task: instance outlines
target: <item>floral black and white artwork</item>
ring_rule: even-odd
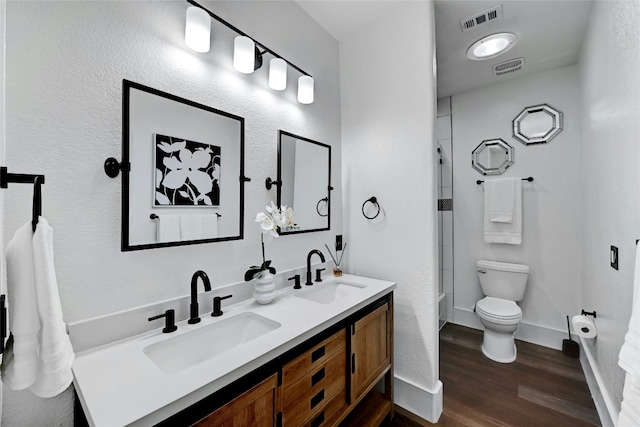
[[[218,146],[160,134],[154,134],[155,152],[155,189],[154,206],[209,207],[220,205],[220,180],[221,148]]]

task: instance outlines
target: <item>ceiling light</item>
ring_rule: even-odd
[[[269,85],[272,89],[277,90],[282,90],[286,89],[287,77],[287,64],[283,59],[279,58],[274,58],[270,60],[269,77]]]
[[[211,19],[208,13],[199,7],[192,6],[187,9],[186,14],[185,39],[185,44],[194,51],[204,53],[210,51],[210,41]]]
[[[305,75],[298,78],[298,101],[302,104],[310,104],[314,102],[314,80],[311,76]]]
[[[517,38],[513,33],[498,33],[483,38],[474,43],[467,51],[467,58],[474,60],[484,60],[496,57],[508,51],[515,45]]]

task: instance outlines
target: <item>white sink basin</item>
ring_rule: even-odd
[[[166,374],[173,374],[217,356],[263,335],[280,327],[281,324],[251,312],[245,312],[219,321],[184,334],[178,335],[150,345],[144,348],[142,352]]]
[[[297,297],[324,304],[328,304],[338,300],[348,299],[357,294],[367,286],[363,285],[339,281],[335,281],[333,282],[315,284],[313,288],[296,295]]]

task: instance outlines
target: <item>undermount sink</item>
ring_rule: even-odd
[[[347,299],[359,293],[359,292],[367,286],[363,285],[339,281],[334,281],[334,282],[315,284],[313,289],[308,290],[296,295],[297,297],[324,304],[328,304],[338,300]]]
[[[210,359],[259,337],[280,327],[281,324],[251,312],[245,312],[222,320],[181,335],[170,337],[162,341],[149,345],[143,349],[144,354],[166,374],[173,374]]]

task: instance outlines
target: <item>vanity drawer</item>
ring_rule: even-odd
[[[309,372],[294,383],[283,389],[283,424],[288,427],[301,425],[305,422],[311,420],[318,414],[323,411],[336,395],[340,395],[345,401],[346,375],[346,353],[344,350],[336,353],[322,365]]]
[[[347,408],[346,397],[346,390],[341,390],[321,411],[316,414],[307,422],[302,426],[307,427],[329,427],[335,424],[333,421],[339,413],[343,412]]]
[[[343,329],[315,346],[311,349],[294,359],[283,367],[283,384],[287,387],[311,370],[323,365],[337,352],[346,348],[346,331]]]

